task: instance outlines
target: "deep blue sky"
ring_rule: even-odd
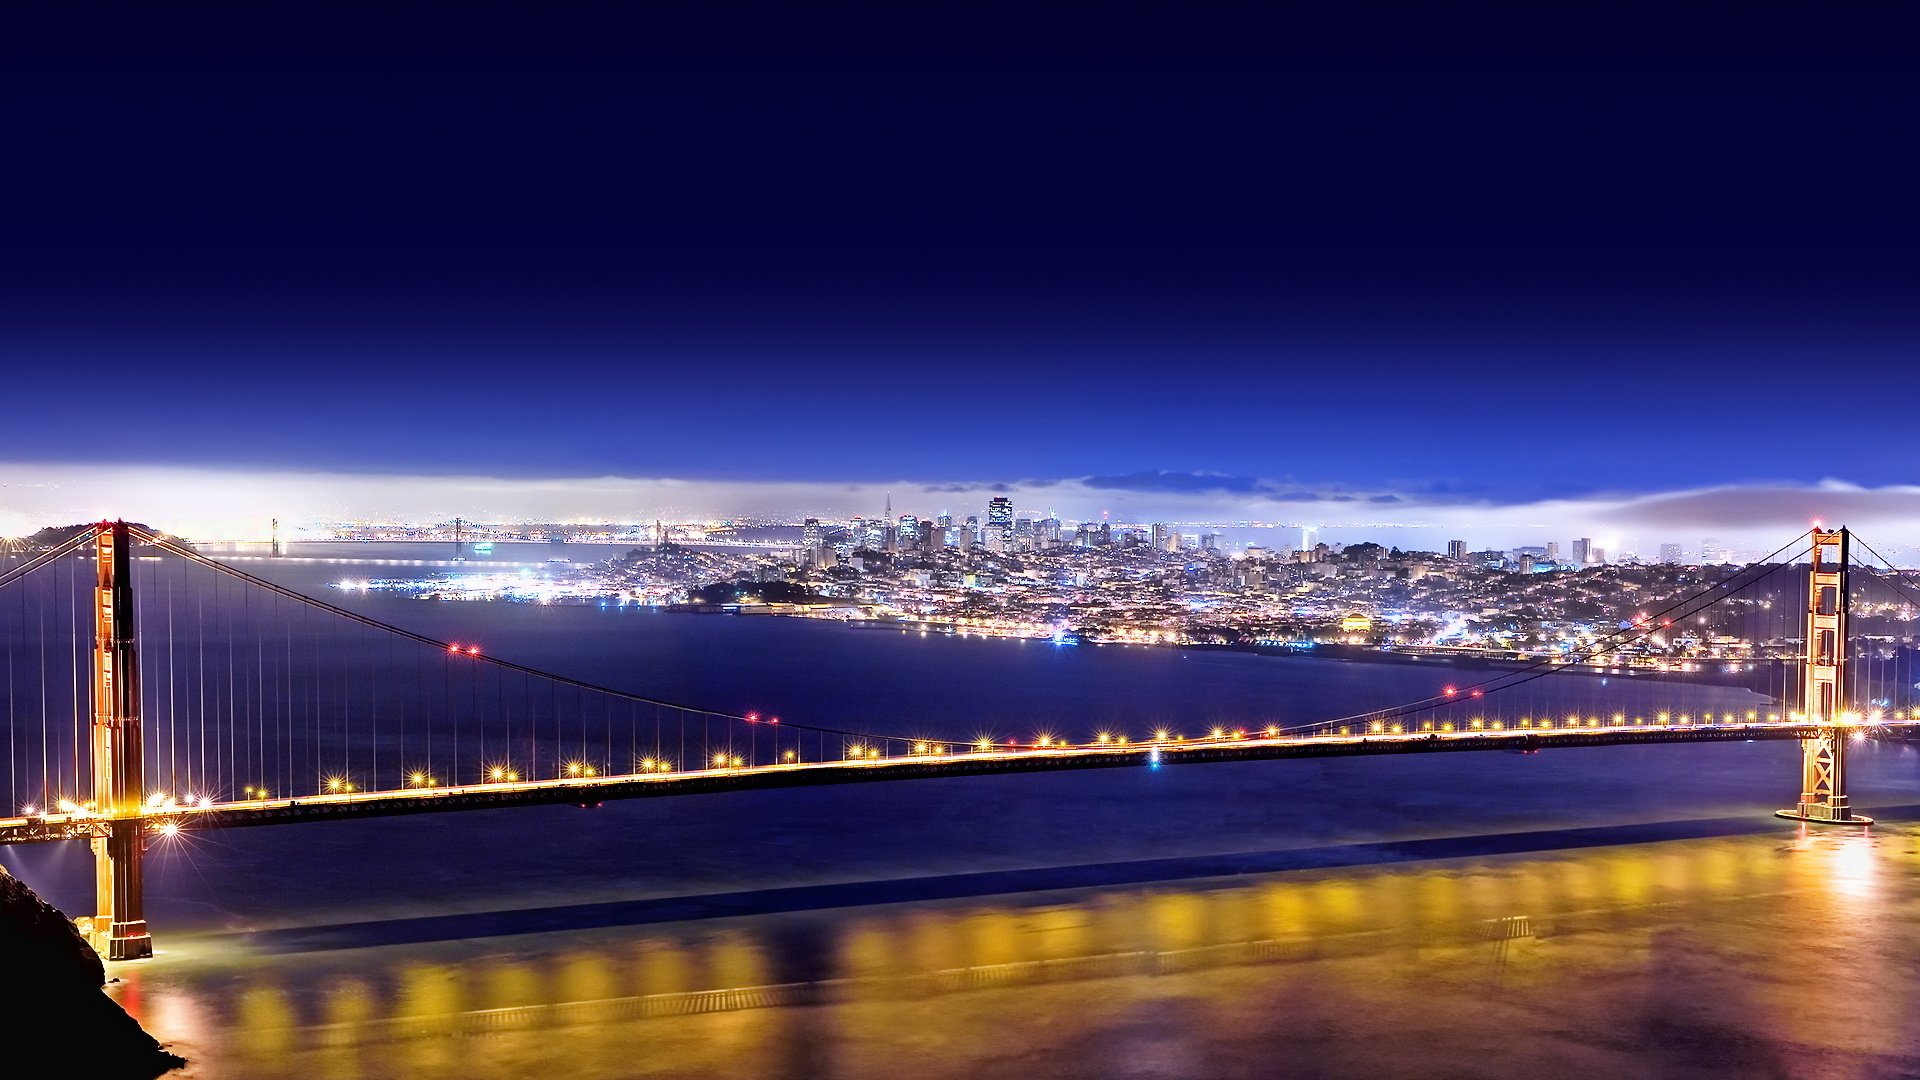
[[[1419,14],[1372,6],[1351,21],[989,21],[954,7],[948,24],[788,15],[785,21],[468,15],[372,23],[194,17],[40,22],[0,15],[3,128],[0,354],[8,383],[0,459],[145,460],[348,469],[927,482],[1200,472],[1509,499],[1755,480],[1908,482],[1920,328],[1916,21],[1840,22],[1826,9],[1703,8],[1659,22],[1535,12],[1515,22],[1429,5]],[[1843,390],[1846,436],[1834,458],[1808,454],[1784,430],[1807,415],[1812,360]]]

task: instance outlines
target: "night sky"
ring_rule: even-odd
[[[702,20],[473,13],[379,23],[171,15],[128,24],[64,5],[45,22],[0,16],[5,137],[0,346],[7,396],[0,459],[16,462],[140,462],[372,472],[882,483],[1090,478],[1117,491],[1228,489],[1257,482],[1500,502],[1661,491],[1737,482],[1912,482],[1911,417],[1920,387],[1915,21],[1844,22],[1829,8],[1704,7],[1660,22],[1628,22],[1605,7],[1470,20],[1456,8],[1359,8],[1353,21],[993,21],[950,6],[946,23],[800,15]],[[1815,454],[1788,429],[1819,417],[1845,426],[1832,455]]]

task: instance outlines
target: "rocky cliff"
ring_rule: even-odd
[[[104,1080],[149,1080],[185,1063],[165,1050],[101,990],[105,982],[103,963],[65,915],[42,900],[23,883],[0,868],[0,1030],[0,1045],[10,1061],[45,1063],[51,1075],[100,1077]]]

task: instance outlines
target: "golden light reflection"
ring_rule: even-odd
[[[1271,1003],[1274,989],[1294,986],[1315,998],[1364,990],[1366,1001],[1411,1009],[1451,993],[1484,995],[1495,970],[1516,1001],[1590,1004],[1588,978],[1615,994],[1660,985],[1674,973],[1649,934],[1682,923],[1706,946],[1741,955],[1757,947],[1756,932],[1791,934],[1796,906],[1827,895],[1841,912],[1883,899],[1892,877],[1879,867],[1881,857],[1912,858],[1874,836],[1812,834],[1786,856],[1771,836],[1739,837],[1294,873],[949,903],[886,904],[835,911],[831,917],[779,915],[706,923],[612,927],[579,933],[356,950],[353,978],[339,977],[342,953],[297,954],[247,968],[245,980],[205,959],[157,993],[197,995],[206,1005],[189,1011],[150,1000],[149,1014],[176,1029],[190,1022],[234,1059],[233,1074],[408,1077],[620,1076],[639,1045],[684,1048],[688,1061],[723,1070],[787,1037],[801,1019],[865,1049],[939,1043],[954,1069],[990,1073],[963,1033],[1009,1030],[1009,1016],[1047,1015],[1053,1033],[1082,1044],[1101,1030],[1091,1015],[1173,992],[1220,1022],[1269,1023],[1246,1002]],[[769,993],[724,997],[711,992],[797,984],[832,987],[811,1009]],[[1487,929],[1518,917],[1527,929],[1495,946]],[[488,1032],[488,1055],[455,1037]],[[1408,975],[1408,941],[1419,941],[1417,979]],[[694,1020],[690,1013],[728,1011],[723,1025]],[[555,1006],[596,1004],[602,1011],[556,1010]],[[1473,1028],[1470,1009],[1447,1022]],[[446,1016],[442,1024],[394,1022]],[[990,987],[994,994],[947,997]]]

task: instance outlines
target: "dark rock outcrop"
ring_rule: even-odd
[[[0,1043],[11,1060],[57,1063],[52,1074],[97,1076],[106,1080],[149,1080],[183,1064],[183,1059],[163,1050],[119,1005],[101,991],[106,979],[101,959],[65,916],[0,867],[0,964],[6,975],[0,979]]]

